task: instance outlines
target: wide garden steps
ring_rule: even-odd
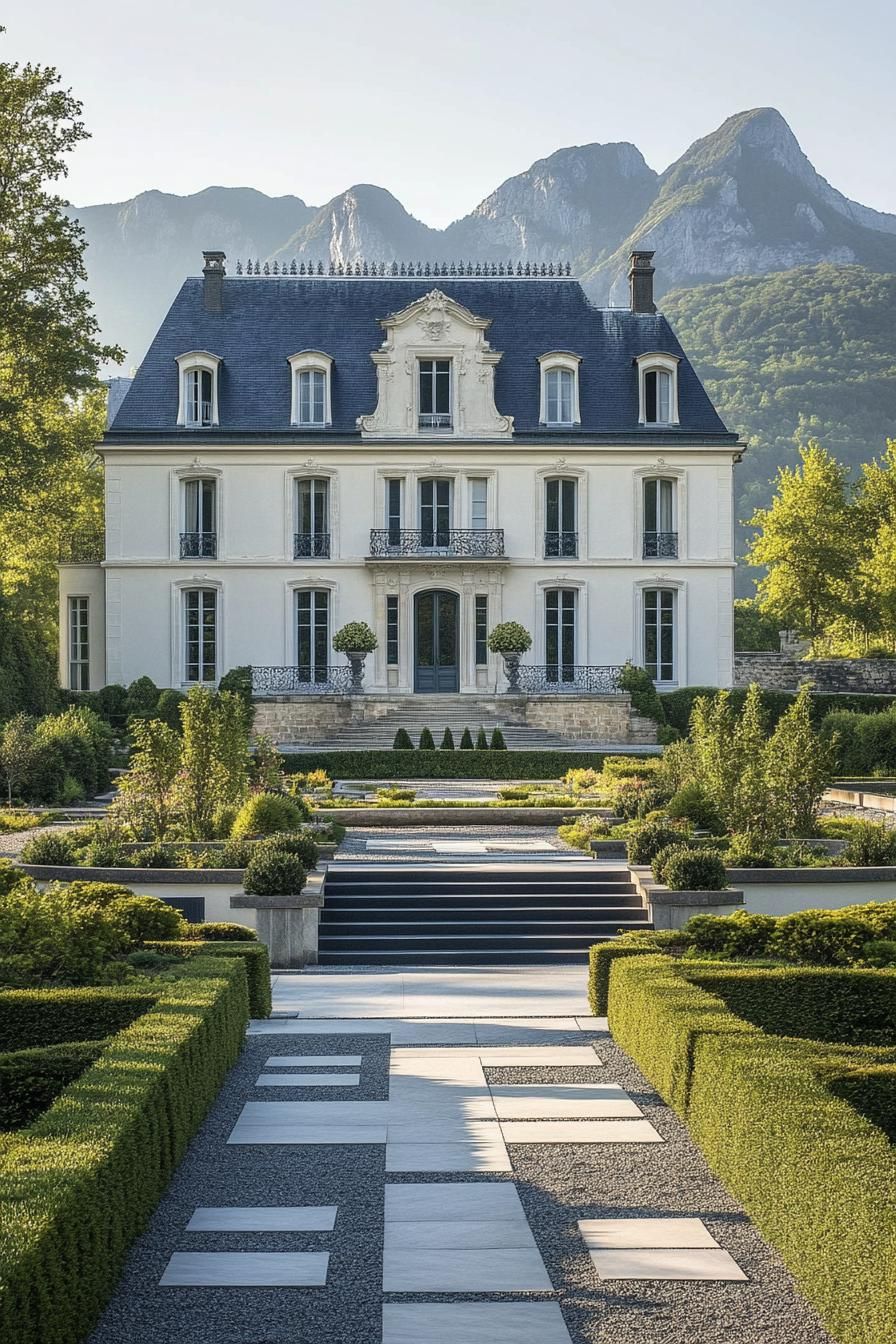
[[[621,930],[650,929],[646,912],[626,870],[602,869],[593,864],[559,864],[488,866],[461,864],[454,866],[390,865],[381,862],[365,865],[334,864],[328,867],[319,934],[319,961],[321,965],[468,964],[536,964],[586,961],[591,944],[616,938]]]

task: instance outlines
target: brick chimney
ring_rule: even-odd
[[[223,280],[226,273],[224,264],[226,259],[224,251],[204,251],[203,284],[203,306],[206,311],[212,313],[221,313],[223,309]]]
[[[651,263],[655,251],[632,251],[630,259],[629,281],[630,285],[631,309],[632,313],[655,313],[656,309],[653,299],[653,280],[655,269]]]

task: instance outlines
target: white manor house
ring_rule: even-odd
[[[61,683],[82,691],[147,675],[163,687],[213,684],[233,666],[252,665],[256,691],[278,699],[280,738],[321,736],[323,726],[354,718],[348,663],[331,649],[333,633],[350,620],[370,623],[379,641],[365,668],[363,714],[383,714],[400,696],[497,696],[508,688],[503,661],[488,651],[487,634],[499,621],[519,621],[534,639],[519,672],[529,721],[584,733],[573,709],[585,699],[613,702],[617,669],[628,660],[647,668],[658,687],[732,684],[733,466],[744,446],[723,425],[666,319],[654,309],[652,252],[632,253],[630,308],[596,309],[566,267],[473,265],[242,265],[227,275],[223,252],[206,252],[202,277],[186,279],[103,440],[106,533],[104,557],[60,566]],[[625,716],[600,722],[604,736],[626,740]]]

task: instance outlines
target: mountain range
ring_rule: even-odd
[[[697,142],[661,174],[653,170],[633,143],[592,144],[561,149],[503,183],[472,211],[440,231],[412,217],[386,188],[357,184],[320,207],[293,196],[273,198],[251,188],[210,187],[186,197],[150,190],[122,203],[70,208],[86,232],[88,279],[104,336],[127,350],[126,366],[138,363],[185,275],[198,273],[203,248],[223,248],[232,269],[237,259],[333,261],[379,260],[568,261],[597,304],[627,302],[627,257],[634,246],[656,248],[657,292],[808,266],[858,264],[874,272],[896,272],[896,217],[847,199],[814,170],[784,118],[773,108],[739,112]]]

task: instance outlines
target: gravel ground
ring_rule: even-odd
[[[417,863],[431,859],[442,862],[451,857],[422,849],[406,850],[399,847],[387,850],[367,850],[367,841],[418,841],[422,844],[435,841],[471,840],[497,844],[503,841],[538,840],[547,844],[556,852],[585,856],[560,839],[554,827],[533,827],[500,825],[468,827],[461,824],[427,828],[425,825],[404,827],[349,827],[337,851],[338,857],[358,861],[400,863]],[[512,857],[513,861],[524,860],[528,855],[524,852],[508,851],[506,856]],[[535,861],[543,860],[551,855],[534,853],[529,856]],[[469,861],[478,861],[485,856],[472,852]],[[462,861],[463,855],[453,857]]]
[[[226,1146],[226,1139],[245,1099],[346,1099],[345,1089],[254,1089],[254,1081],[269,1054],[359,1053],[364,1056],[358,1099],[382,1099],[387,1095],[388,1039],[381,1035],[264,1036],[251,1038],[145,1233],[135,1245],[115,1295],[89,1344],[332,1344],[380,1344],[384,1182],[514,1180],[556,1292],[509,1296],[518,1299],[558,1298],[574,1344],[830,1344],[830,1338],[801,1297],[777,1254],[765,1243],[711,1173],[682,1126],[608,1037],[558,1034],[557,1044],[594,1040],[606,1068],[486,1070],[492,1082],[617,1081],[627,1089],[666,1140],[663,1145],[512,1145],[513,1175],[457,1173],[385,1176],[383,1146]],[[578,1217],[698,1215],[749,1276],[750,1283],[618,1282],[603,1284],[597,1278],[577,1230]],[[162,1289],[157,1285],[172,1250],[330,1250],[328,1286],[310,1289]],[[310,1234],[185,1234],[185,1225],[197,1205],[338,1204],[335,1232]],[[393,1301],[461,1301],[448,1294],[400,1294]],[[471,1294],[461,1300],[508,1300],[507,1296]]]

